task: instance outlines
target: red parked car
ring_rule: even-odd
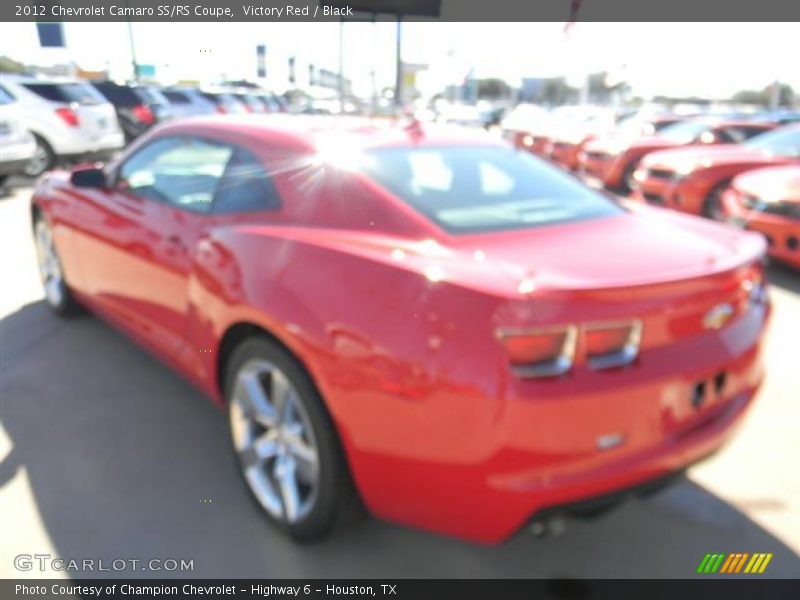
[[[555,168],[490,136],[469,131],[374,124],[330,126],[300,118],[242,116],[173,122],[152,130],[108,166],[54,172],[39,179],[32,201],[32,216],[47,302],[61,314],[79,303],[104,316],[185,375],[228,412],[232,439],[248,487],[271,519],[298,540],[324,535],[350,504],[360,501],[378,517],[484,542],[501,542],[538,513],[647,486],[705,457],[723,444],[751,403],[762,380],[762,338],[770,310],[761,267],[766,244],[760,235],[641,205],[626,208]]]
[[[577,164],[576,169],[585,180],[594,187],[605,187],[612,190],[627,191],[628,180],[637,159],[635,150],[628,154],[629,147],[642,138],[651,139],[662,131],[683,121],[686,117],[667,114],[644,119],[635,115],[620,123],[618,127],[604,135],[596,136],[583,144],[577,154]]]
[[[595,140],[586,145],[579,163],[582,174],[587,178],[596,180],[598,184],[612,190],[628,192],[637,187],[633,175],[640,161],[648,154],[655,151],[682,146],[705,144],[724,144],[741,143],[757,135],[773,129],[775,125],[769,122],[753,122],[733,120],[705,119],[691,119],[673,123],[650,136],[638,137],[630,137],[615,135]]]
[[[634,196],[637,200],[719,220],[723,219],[721,197],[734,176],[750,169],[796,163],[800,162],[800,125],[790,125],[755,137],[742,144],[722,146],[697,147],[656,152],[647,156],[633,177],[639,184]]]
[[[759,169],[748,171],[734,178],[730,186],[723,194],[723,211],[728,222],[737,226],[764,234],[768,244],[768,252],[770,256],[800,270],[800,166],[785,166]]]
[[[580,121],[564,124],[556,129],[550,139],[544,146],[544,154],[551,161],[569,170],[576,170],[579,165],[578,159],[579,155],[587,144],[610,129],[614,127],[616,115],[613,111],[609,110],[604,111],[598,110],[594,117]]]

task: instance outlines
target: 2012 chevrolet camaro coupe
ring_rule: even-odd
[[[768,252],[770,256],[800,270],[800,166],[783,166],[751,170],[734,178],[730,186],[723,194],[723,210],[727,220],[730,224],[763,234],[768,244]]]
[[[411,125],[244,117],[187,119],[154,128],[108,166],[53,172],[39,179],[32,201],[32,218],[47,302],[60,314],[80,303],[107,318],[189,378],[228,411],[233,446],[247,484],[266,515],[296,539],[318,538],[360,502],[378,517],[484,542],[501,542],[539,512],[647,485],[708,455],[721,445],[750,404],[762,380],[762,337],[770,310],[761,268],[766,245],[760,235],[645,205],[623,206],[540,160],[484,134]]]
[[[724,219],[722,196],[734,177],[749,170],[765,167],[800,164],[800,125],[790,125],[762,134],[740,144],[701,146],[658,151],[644,157],[633,177],[637,183],[633,196],[636,200],[718,220]]]

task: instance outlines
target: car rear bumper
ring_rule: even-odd
[[[20,163],[24,166],[33,157],[36,147],[35,139],[29,135],[23,139],[16,142],[0,141],[0,174],[7,174],[21,172],[18,167]]]
[[[65,154],[60,155],[62,159],[73,163],[94,162],[105,162],[113,158],[120,149],[118,148],[108,148],[110,149],[105,149],[75,153]]]
[[[350,456],[361,494],[370,510],[380,517],[486,543],[502,542],[536,516],[561,505],[592,500],[683,470],[717,450],[725,443],[749,407],[762,381],[761,340],[770,307],[761,305],[723,329],[673,346],[652,350],[648,360],[639,366],[559,380],[518,385],[500,404],[487,431],[470,431],[475,451],[472,457],[452,457],[447,461],[421,458],[417,449],[413,460],[400,455],[356,454]],[[702,384],[702,400],[697,400],[696,390]],[[606,445],[605,441],[614,438],[618,443]]]
[[[613,173],[614,158],[610,156],[601,157],[593,156],[590,154],[582,153],[578,159],[578,170],[579,174],[588,184],[598,188],[603,187],[610,186]]]
[[[8,161],[4,160],[0,161],[0,176],[22,174],[26,165],[28,164],[29,160],[24,159],[22,160],[12,160]]]
[[[653,177],[647,177],[637,181],[638,184],[634,194],[635,199],[656,206],[667,206],[668,201],[669,191],[672,185],[672,181]]]
[[[577,144],[573,144],[561,142],[556,142],[551,145],[550,155],[550,159],[560,165],[570,170],[574,170],[578,168],[578,153],[580,148]]]
[[[81,131],[70,132],[63,136],[55,136],[50,140],[54,151],[59,157],[70,158],[88,157],[94,154],[101,154],[122,149],[125,144],[124,136],[121,130],[117,129],[96,138],[91,138]]]

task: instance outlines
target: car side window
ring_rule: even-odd
[[[15,100],[14,96],[4,87],[0,85],[0,105],[9,104],[13,103]]]
[[[258,158],[245,149],[237,147],[234,151],[216,193],[213,212],[218,213],[229,213],[252,212],[268,210],[274,210],[280,207],[280,199],[271,178],[262,165]]]
[[[737,128],[724,128],[716,131],[716,136],[718,143],[740,143],[745,140]]]
[[[197,212],[210,212],[218,186],[233,153],[231,146],[191,137],[170,137],[159,139],[147,145],[131,156],[121,167],[118,173],[116,186],[130,193],[173,205],[180,208]]]

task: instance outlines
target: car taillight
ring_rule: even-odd
[[[638,355],[641,342],[642,330],[642,322],[637,320],[627,322],[594,324],[584,326],[584,339],[586,351],[586,359],[589,366],[594,369],[606,369],[624,366],[633,362]]]
[[[219,103],[216,107],[216,112],[219,114],[226,114],[227,112],[226,108],[222,105],[219,105]]]
[[[73,109],[65,107],[55,109],[55,112],[68,126],[73,127],[79,127],[79,118]]]
[[[140,123],[147,124],[153,124],[155,120],[153,113],[150,108],[144,105],[138,105],[133,107],[132,112],[134,116]]]
[[[577,328],[571,325],[538,329],[523,330],[507,329],[501,329],[497,330],[497,336],[504,348],[515,374],[521,377],[552,377],[566,373],[572,366],[574,360],[577,337]]]
[[[749,306],[757,306],[769,303],[769,297],[767,285],[764,275],[763,265],[758,264],[753,266],[751,271],[741,282],[742,289],[746,296]]]

